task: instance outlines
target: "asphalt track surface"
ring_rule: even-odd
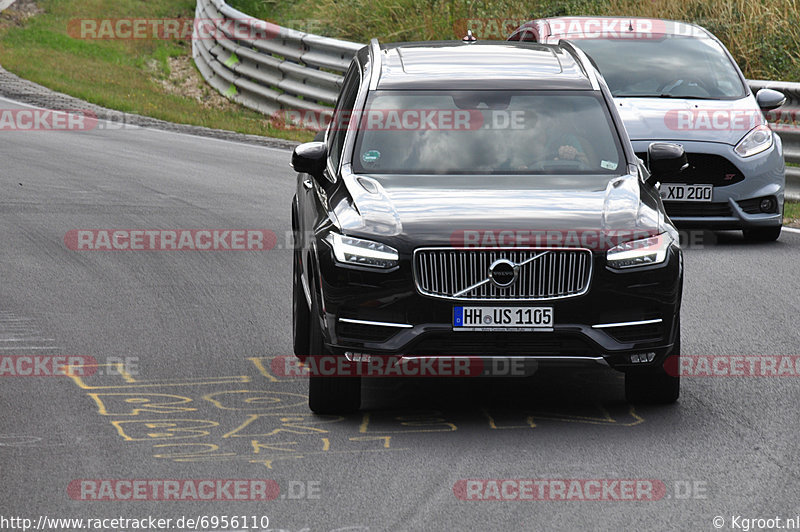
[[[0,530],[20,530],[1,518],[85,518],[143,517],[258,516],[257,530],[730,530],[746,518],[793,518],[800,513],[799,432],[800,376],[685,377],[680,402],[670,407],[632,407],[624,401],[622,376],[608,369],[542,370],[529,378],[485,379],[370,379],[365,385],[365,411],[348,417],[312,416],[306,407],[304,378],[279,378],[271,372],[273,358],[290,354],[290,253],[285,244],[295,179],[286,150],[133,127],[81,132],[0,132],[0,356],[82,356],[97,362],[92,376],[0,376]],[[785,232],[776,244],[747,244],[738,233],[718,233],[685,250],[686,276],[682,321],[683,355],[707,357],[800,355],[799,233]],[[279,243],[270,251],[73,251],[64,239],[74,229],[243,229],[273,230]],[[278,484],[273,500],[96,500],[81,479],[264,479]],[[645,480],[657,488],[656,500],[584,500],[574,495],[566,500],[462,500],[457,489],[463,479],[535,479],[588,487],[587,481]],[[197,526],[198,530],[243,530],[242,526]],[[491,498],[490,483],[481,483],[482,495]],[[713,526],[716,515],[724,518],[721,529]],[[19,106],[0,99],[0,108]],[[46,529],[75,530],[76,525]]]

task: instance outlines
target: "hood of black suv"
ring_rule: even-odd
[[[342,232],[356,236],[381,237],[388,242],[402,241],[410,234],[417,245],[447,245],[462,231],[626,231],[653,234],[659,233],[662,221],[655,199],[642,191],[639,179],[631,175],[611,178],[591,176],[469,176],[350,176],[346,180],[348,195],[335,198],[331,206]]]

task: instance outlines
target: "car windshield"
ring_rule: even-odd
[[[624,171],[624,159],[619,140],[602,97],[595,93],[584,91],[375,91],[368,99],[365,112],[359,117],[358,132],[352,166],[356,173],[403,174],[586,174],[619,175]]]
[[[627,40],[615,39],[578,39],[575,43],[592,58],[608,84],[614,97],[651,97],[701,99],[738,99],[746,96],[745,87],[728,56],[716,41],[706,38],[664,35],[656,39]]]

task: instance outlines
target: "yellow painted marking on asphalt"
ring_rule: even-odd
[[[383,448],[386,449],[390,448],[390,443],[392,436],[366,436],[362,437],[350,437],[349,440],[352,441],[384,441]]]
[[[601,411],[601,416],[588,416],[573,414],[569,414],[561,412],[549,412],[533,413],[534,417],[538,417],[550,419],[568,420],[585,420],[591,422],[595,422],[616,423],[617,421],[610,414],[608,410],[601,405],[591,405],[596,407]]]
[[[346,418],[339,416],[333,416],[333,419],[319,419],[323,416],[318,416],[310,414],[255,414],[249,415],[245,421],[233,430],[223,435],[222,438],[239,437],[254,437],[259,436],[266,437],[281,433],[300,434],[328,433],[330,431],[313,426],[314,425],[325,424],[339,422]],[[277,415],[284,416],[279,418],[282,426],[278,428],[271,428],[271,426],[261,427],[253,427],[256,432],[248,433],[240,433],[251,425],[258,425],[259,422],[268,420]],[[310,422],[303,422],[310,419]]]
[[[488,421],[489,427],[494,430],[513,429],[529,429],[537,427],[535,419],[560,422],[590,424],[612,426],[623,426],[628,427],[637,425],[644,422],[644,419],[636,413],[633,406],[628,406],[627,414],[634,420],[623,422],[617,418],[613,417],[605,407],[598,405],[598,407],[602,412],[602,416],[586,416],[557,413],[543,412],[525,413],[525,419],[524,424],[518,424],[502,425],[498,424],[496,417],[491,414],[487,409],[482,409],[481,411]],[[507,415],[521,415],[524,413],[518,412],[506,412]]]
[[[457,430],[457,426],[441,417],[434,417],[441,413],[439,411],[428,415],[427,414],[403,416],[396,416],[393,421],[399,422],[399,426],[412,427],[408,429],[369,429],[372,423],[372,419],[369,413],[364,413],[359,428],[359,432],[363,434],[371,432],[376,433],[415,433],[438,432],[452,432]],[[441,428],[414,428],[417,427],[434,427],[437,426]]]
[[[396,451],[408,451],[412,449],[408,448],[392,448],[388,449],[380,448],[378,449],[370,449],[348,450],[324,451],[314,451],[302,452],[302,455],[292,456],[298,458],[303,458],[307,456],[316,455],[345,454],[378,452],[382,453]],[[281,456],[273,458],[274,461],[282,458]]]
[[[596,418],[577,416],[556,416],[550,417],[546,414],[534,414],[534,417],[538,417],[544,419],[563,422],[602,425],[610,425],[630,427],[643,423],[645,420],[635,412],[634,406],[628,406],[627,414],[633,418],[633,421],[627,422],[620,422],[618,419],[612,418],[609,413],[608,417]]]
[[[262,443],[257,440],[251,440],[251,444],[253,449],[253,454],[260,454],[262,449],[275,451],[279,451],[291,453],[295,453],[299,451],[294,448],[286,448],[278,446],[280,445],[297,445],[299,442],[279,442],[267,444]]]
[[[230,453],[230,455],[220,455],[205,457],[196,457],[176,458],[170,459],[174,462],[183,463],[201,463],[224,462],[228,462],[240,460],[244,458],[250,458],[236,455],[236,453]]]
[[[203,399],[211,403],[219,409],[236,411],[271,410],[303,406],[307,400],[307,396],[295,393],[261,390],[257,391],[243,390],[230,390],[228,391],[214,392],[204,395]],[[231,406],[241,402],[242,406]]]
[[[111,421],[122,438],[127,441],[147,441],[155,439],[194,438],[208,436],[210,432],[202,429],[218,427],[220,422],[209,420],[185,419],[160,419],[158,420],[133,420]],[[129,431],[140,431],[139,435],[131,435]]]
[[[295,379],[279,379],[271,374],[264,365],[263,362],[265,360],[274,358],[276,357],[249,357],[248,359],[255,365],[261,375],[266,378],[271,382],[277,383],[280,382],[286,382]]]
[[[98,406],[98,414],[106,416],[137,416],[143,412],[151,414],[165,414],[196,411],[196,408],[180,407],[175,405],[191,403],[192,399],[188,397],[170,394],[150,393],[137,393],[92,393],[86,394],[93,399]],[[155,400],[164,398],[175,399],[171,401]]]
[[[525,420],[525,425],[520,425],[498,426],[493,416],[485,409],[480,410],[488,419],[489,423],[489,427],[494,430],[513,429],[525,429],[534,428],[537,426],[533,420],[533,416],[527,416]]]
[[[273,460],[250,460],[249,463],[261,464],[265,466],[268,469],[272,469],[272,464]]]
[[[123,441],[151,442],[155,458],[189,463],[245,461],[271,469],[280,461],[300,460],[320,455],[407,451],[412,449],[392,447],[392,437],[397,434],[452,432],[459,430],[457,424],[449,420],[452,414],[436,410],[407,413],[364,412],[356,428],[352,417],[339,431],[325,425],[347,421],[344,416],[317,416],[305,410],[306,394],[246,388],[241,384],[252,382],[249,376],[235,376],[141,380],[127,371],[123,362],[81,367],[110,370],[84,376],[70,370],[69,377],[95,402],[99,415],[115,417],[149,416],[149,419],[115,419],[110,421]],[[480,411],[492,430],[515,429],[533,429],[544,420],[612,426],[635,426],[645,421],[629,405],[626,412],[617,406],[609,408],[602,405],[586,405],[548,411],[494,411],[485,408]],[[202,385],[228,385],[221,391],[196,390],[176,390],[186,395],[150,392],[147,387],[180,387]],[[298,379],[279,379],[269,373],[267,357],[253,357],[248,359],[270,383],[285,383]],[[215,411],[202,414],[219,420],[182,418],[170,419],[171,415],[183,416],[200,410]],[[360,436],[348,437],[354,428]],[[356,449],[348,447],[375,447],[379,448]],[[342,436],[335,440],[330,434]],[[161,415],[166,419],[152,419]],[[304,412],[294,412],[296,407]]]
[[[156,458],[171,459],[175,460],[177,459],[200,458],[202,459],[222,457],[236,456],[236,453],[225,453],[213,454],[220,449],[219,445],[211,443],[195,443],[182,442],[178,443],[155,444],[152,448],[181,447],[204,447],[206,450],[199,450],[195,452],[181,452],[170,454],[157,454],[153,456]]]
[[[370,414],[368,413],[364,413],[362,417],[362,421],[359,427],[359,432],[362,433],[366,433],[369,425],[370,418]]]

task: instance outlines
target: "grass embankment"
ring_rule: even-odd
[[[282,130],[272,127],[263,115],[228,101],[202,80],[191,60],[191,42],[184,40],[139,39],[131,40],[88,40],[71,37],[68,31],[69,21],[74,19],[137,18],[157,19],[168,18],[193,18],[195,0],[40,0],[36,3],[42,12],[28,18],[15,12],[14,6],[0,16],[0,65],[21,77],[101,106],[174,122],[303,141],[312,139],[313,134],[306,131]]]
[[[800,227],[800,202],[786,202],[784,208],[784,225],[791,225],[795,227]]]
[[[481,38],[504,39],[521,21],[533,18],[558,16],[599,15],[639,16],[679,20],[701,24],[724,42],[749,79],[800,80],[800,2],[796,0],[499,0],[491,1],[465,0],[229,0],[230,4],[247,13],[286,25],[292,23],[300,29],[313,28],[328,36],[365,43],[374,36],[386,42],[461,38],[467,19],[498,19],[486,22],[487,31],[492,33]],[[500,31],[493,30],[500,25]]]

